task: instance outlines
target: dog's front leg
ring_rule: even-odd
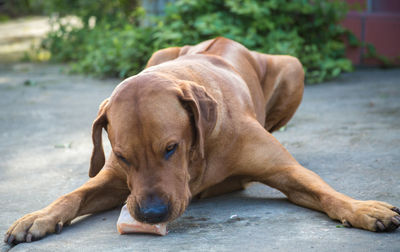
[[[323,212],[332,218],[340,221],[345,225],[365,229],[372,231],[390,231],[396,229],[400,224],[400,210],[397,208],[387,203],[378,201],[364,201],[356,200],[336,191],[325,182],[315,173],[301,166],[285,149],[273,136],[256,124],[252,124],[254,129],[246,131],[246,138],[249,139],[241,150],[242,154],[239,160],[241,175],[248,175],[254,180],[264,183],[281,191],[287,196],[290,201],[299,205]]]
[[[323,212],[333,219],[341,221],[345,226],[350,227],[352,226],[372,231],[391,231],[397,228],[400,224],[400,210],[387,203],[378,201],[364,201],[356,200],[336,191],[326,183],[315,173],[299,165],[294,166],[287,166],[277,167],[273,173],[268,173],[263,175],[261,181],[262,182],[281,191],[287,196],[289,200],[296,204]]]
[[[11,245],[23,242],[30,242],[41,238],[50,233],[59,233],[64,225],[68,224],[75,218],[82,215],[96,212],[112,208],[125,201],[129,193],[129,191],[123,178],[117,176],[116,172],[111,169],[103,169],[99,174],[74,191],[59,198],[44,209],[28,214],[16,221],[8,230],[5,236],[4,241]]]

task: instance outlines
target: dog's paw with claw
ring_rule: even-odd
[[[400,226],[400,209],[389,204],[384,202],[376,201],[353,201],[351,207],[352,211],[348,214],[341,220],[343,224],[348,227],[355,227],[377,232],[387,232],[392,231],[396,229]]]
[[[41,210],[41,211],[34,212],[26,215],[14,222],[14,223],[8,230],[4,238],[4,242],[13,245],[24,242],[30,242],[41,239],[46,235],[52,233],[60,233],[64,224],[46,211]]]

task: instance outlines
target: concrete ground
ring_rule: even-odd
[[[0,203],[0,233],[4,234],[10,225],[25,214],[44,207],[61,195],[71,191],[87,181],[91,142],[90,134],[92,120],[96,117],[98,104],[110,94],[118,80],[96,80],[79,76],[66,75],[62,73],[63,66],[51,65],[15,64],[1,66],[0,73]],[[400,251],[400,230],[390,233],[375,233],[352,228],[336,227],[341,224],[331,220],[324,214],[293,205],[279,192],[260,184],[255,184],[244,191],[210,199],[193,202],[183,216],[169,225],[169,234],[164,237],[148,235],[119,235],[116,228],[119,209],[81,218],[63,230],[60,235],[50,235],[42,240],[28,244],[17,245],[10,251],[275,251]],[[400,207],[400,70],[383,70],[367,69],[344,75],[332,82],[306,87],[302,105],[285,130],[274,134],[303,165],[316,172],[336,189],[358,199],[379,199]],[[2,243],[1,248],[5,251],[10,248]]]

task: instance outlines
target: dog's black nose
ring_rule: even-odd
[[[169,207],[167,203],[166,203],[161,199],[157,196],[152,195],[144,199],[142,203],[138,207],[136,212],[136,216],[137,220],[142,222],[156,224],[154,223],[159,223],[165,221],[167,217],[169,211]]]

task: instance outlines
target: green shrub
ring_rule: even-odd
[[[50,50],[54,60],[63,61],[73,61],[73,70],[81,72],[90,73],[100,76],[115,76],[124,77],[140,72],[153,51],[170,46],[179,46],[187,44],[194,44],[218,36],[228,37],[241,43],[250,49],[272,54],[286,54],[298,57],[303,64],[306,71],[306,79],[308,83],[320,82],[337,76],[343,71],[350,71],[352,67],[350,61],[345,58],[345,46],[341,39],[345,31],[338,23],[344,16],[346,12],[346,5],[342,1],[310,0],[244,0],[240,1],[226,0],[179,0],[168,6],[165,15],[154,19],[153,25],[141,26],[137,24],[144,18],[142,10],[138,7],[135,12],[117,11],[122,5],[113,5],[114,11],[105,16],[98,15],[96,25],[93,29],[86,25],[81,28],[74,28],[62,27],[57,31],[52,32],[44,42],[44,47]],[[83,19],[85,24],[88,22],[91,12],[86,12]]]
[[[0,0],[0,15],[2,19],[6,20],[11,17],[18,17],[28,15],[38,15],[43,14],[43,4],[41,0],[10,0],[2,1]]]
[[[86,73],[101,77],[126,77],[135,74],[143,68],[152,52],[151,42],[153,27],[139,27],[128,23],[123,25],[120,21],[123,19],[119,17],[112,22],[103,20],[97,21],[96,26],[92,28],[87,24],[82,27],[75,27],[69,24],[62,24],[59,22],[56,24],[58,28],[49,33],[42,43],[42,47],[50,51],[52,60],[60,62],[71,62],[71,69],[75,72]],[[131,15],[136,21],[139,16],[143,16],[139,9]]]

